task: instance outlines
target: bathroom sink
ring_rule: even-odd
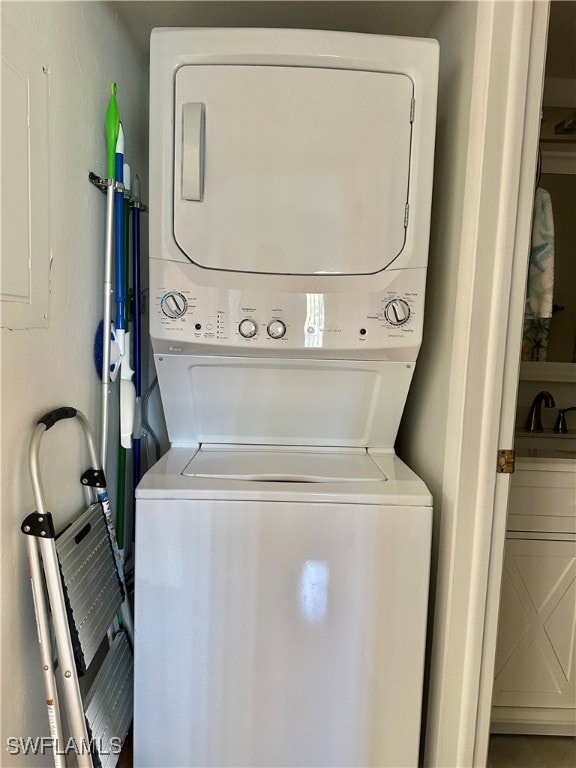
[[[533,433],[522,431],[515,434],[515,448],[517,457],[561,459],[576,459],[576,431],[572,430],[564,434],[559,434],[555,433],[551,430],[545,430],[544,432],[538,433]]]
[[[576,459],[576,450],[550,449],[546,449],[528,448],[517,451],[516,455],[520,458],[532,458],[555,459]]]

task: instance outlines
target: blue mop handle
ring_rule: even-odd
[[[142,371],[141,348],[142,331],[141,312],[141,276],[140,253],[140,209],[137,205],[132,208],[132,234],[133,276],[134,306],[134,334],[133,339],[134,349],[135,391],[138,398],[142,396]],[[138,204],[140,201],[140,183],[137,175],[134,180],[134,194]]]
[[[141,354],[142,338],[141,299],[140,229],[140,182],[137,174],[134,179],[134,187],[133,191],[136,203],[132,210],[132,253],[133,275],[134,309],[133,334],[133,349],[134,377],[136,400],[136,409],[139,416],[139,425],[141,421],[142,371],[142,358]],[[138,484],[142,476],[141,461],[141,439],[139,426],[138,433],[135,433],[133,441],[133,490]]]
[[[115,292],[116,314],[116,330],[126,330],[126,281],[124,261],[124,250],[125,246],[124,231],[124,196],[122,190],[115,190],[114,207],[115,212],[114,221],[115,255]],[[124,137],[121,123],[120,122],[115,157],[115,181],[122,184],[124,180]]]

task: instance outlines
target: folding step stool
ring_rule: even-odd
[[[133,675],[132,626],[122,565],[114,531],[104,474],[98,460],[91,428],[85,416],[74,408],[65,407],[49,412],[38,421],[30,443],[30,470],[37,511],[26,517],[20,529],[27,535],[29,566],[36,616],[55,768],[66,768],[66,755],[76,754],[78,768],[111,768],[115,766],[132,721],[133,705]],[[83,429],[92,466],[82,475],[81,482],[87,491],[90,506],[69,526],[56,536],[51,514],[46,508],[39,472],[39,451],[42,435],[59,421],[77,417]],[[82,699],[78,677],[87,672],[106,636],[110,645],[87,695]],[[61,689],[65,699],[70,737],[64,739],[54,670],[58,664],[61,675]],[[120,610],[126,628],[113,632]],[[51,639],[50,614],[55,642],[54,655]]]

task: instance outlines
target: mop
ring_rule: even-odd
[[[117,476],[117,515],[118,541],[124,556],[126,495],[126,476],[127,450],[121,438],[118,453]],[[127,196],[123,196],[123,223],[122,262],[123,274],[123,279],[125,286],[124,295],[128,295],[129,255],[129,217],[130,203]],[[123,182],[125,191],[130,194],[131,184],[131,178],[130,167],[127,163],[123,163]],[[130,347],[128,332],[125,337],[126,349],[124,354],[128,355]],[[118,249],[116,259],[120,259],[120,253]],[[126,316],[126,324],[128,329],[129,318]]]
[[[104,299],[103,320],[96,334],[95,349],[96,364],[102,379],[100,464],[105,471],[107,465],[108,451],[110,385],[121,372],[121,437],[125,432],[132,433],[129,425],[130,409],[130,391],[133,387],[128,355],[130,335],[126,333],[126,274],[124,258],[124,139],[116,97],[118,84],[111,83],[111,92],[106,115],[107,165],[108,178],[106,184],[107,198],[104,279]],[[124,520],[123,514],[115,516],[119,548],[115,555],[120,568],[123,561]],[[115,325],[111,319],[112,269],[115,258],[115,286],[116,320]],[[112,521],[112,511],[107,493],[97,497],[110,524]],[[123,622],[132,636],[132,619],[129,607],[126,602],[122,608]],[[122,403],[124,403],[124,422],[122,422]],[[122,444],[127,441],[124,436]]]
[[[124,192],[122,188],[116,188],[114,202],[115,218],[115,268],[116,288],[115,293],[116,313],[115,334],[119,349],[120,359],[120,438],[122,447],[129,450],[132,446],[132,435],[134,416],[134,406],[135,398],[134,385],[132,380],[133,372],[130,366],[129,354],[130,346],[130,335],[127,325],[126,299],[127,293],[127,276],[125,266],[124,198]],[[116,148],[115,165],[116,181],[123,185],[124,179],[124,136],[122,126],[120,122]]]
[[[142,368],[141,351],[142,347],[141,308],[141,279],[140,256],[140,181],[136,174],[134,181],[133,195],[134,199],[132,210],[132,258],[133,280],[133,295],[134,299],[133,310],[134,319],[133,324],[133,354],[135,394],[135,413],[133,447],[133,491],[142,477],[141,476],[142,398]]]

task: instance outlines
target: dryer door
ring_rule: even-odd
[[[189,65],[178,68],[175,79],[175,108],[174,233],[177,244],[192,262],[207,269],[272,274],[373,274],[387,267],[403,250],[406,236],[405,221],[409,182],[413,83],[407,75],[368,71],[277,66]]]

